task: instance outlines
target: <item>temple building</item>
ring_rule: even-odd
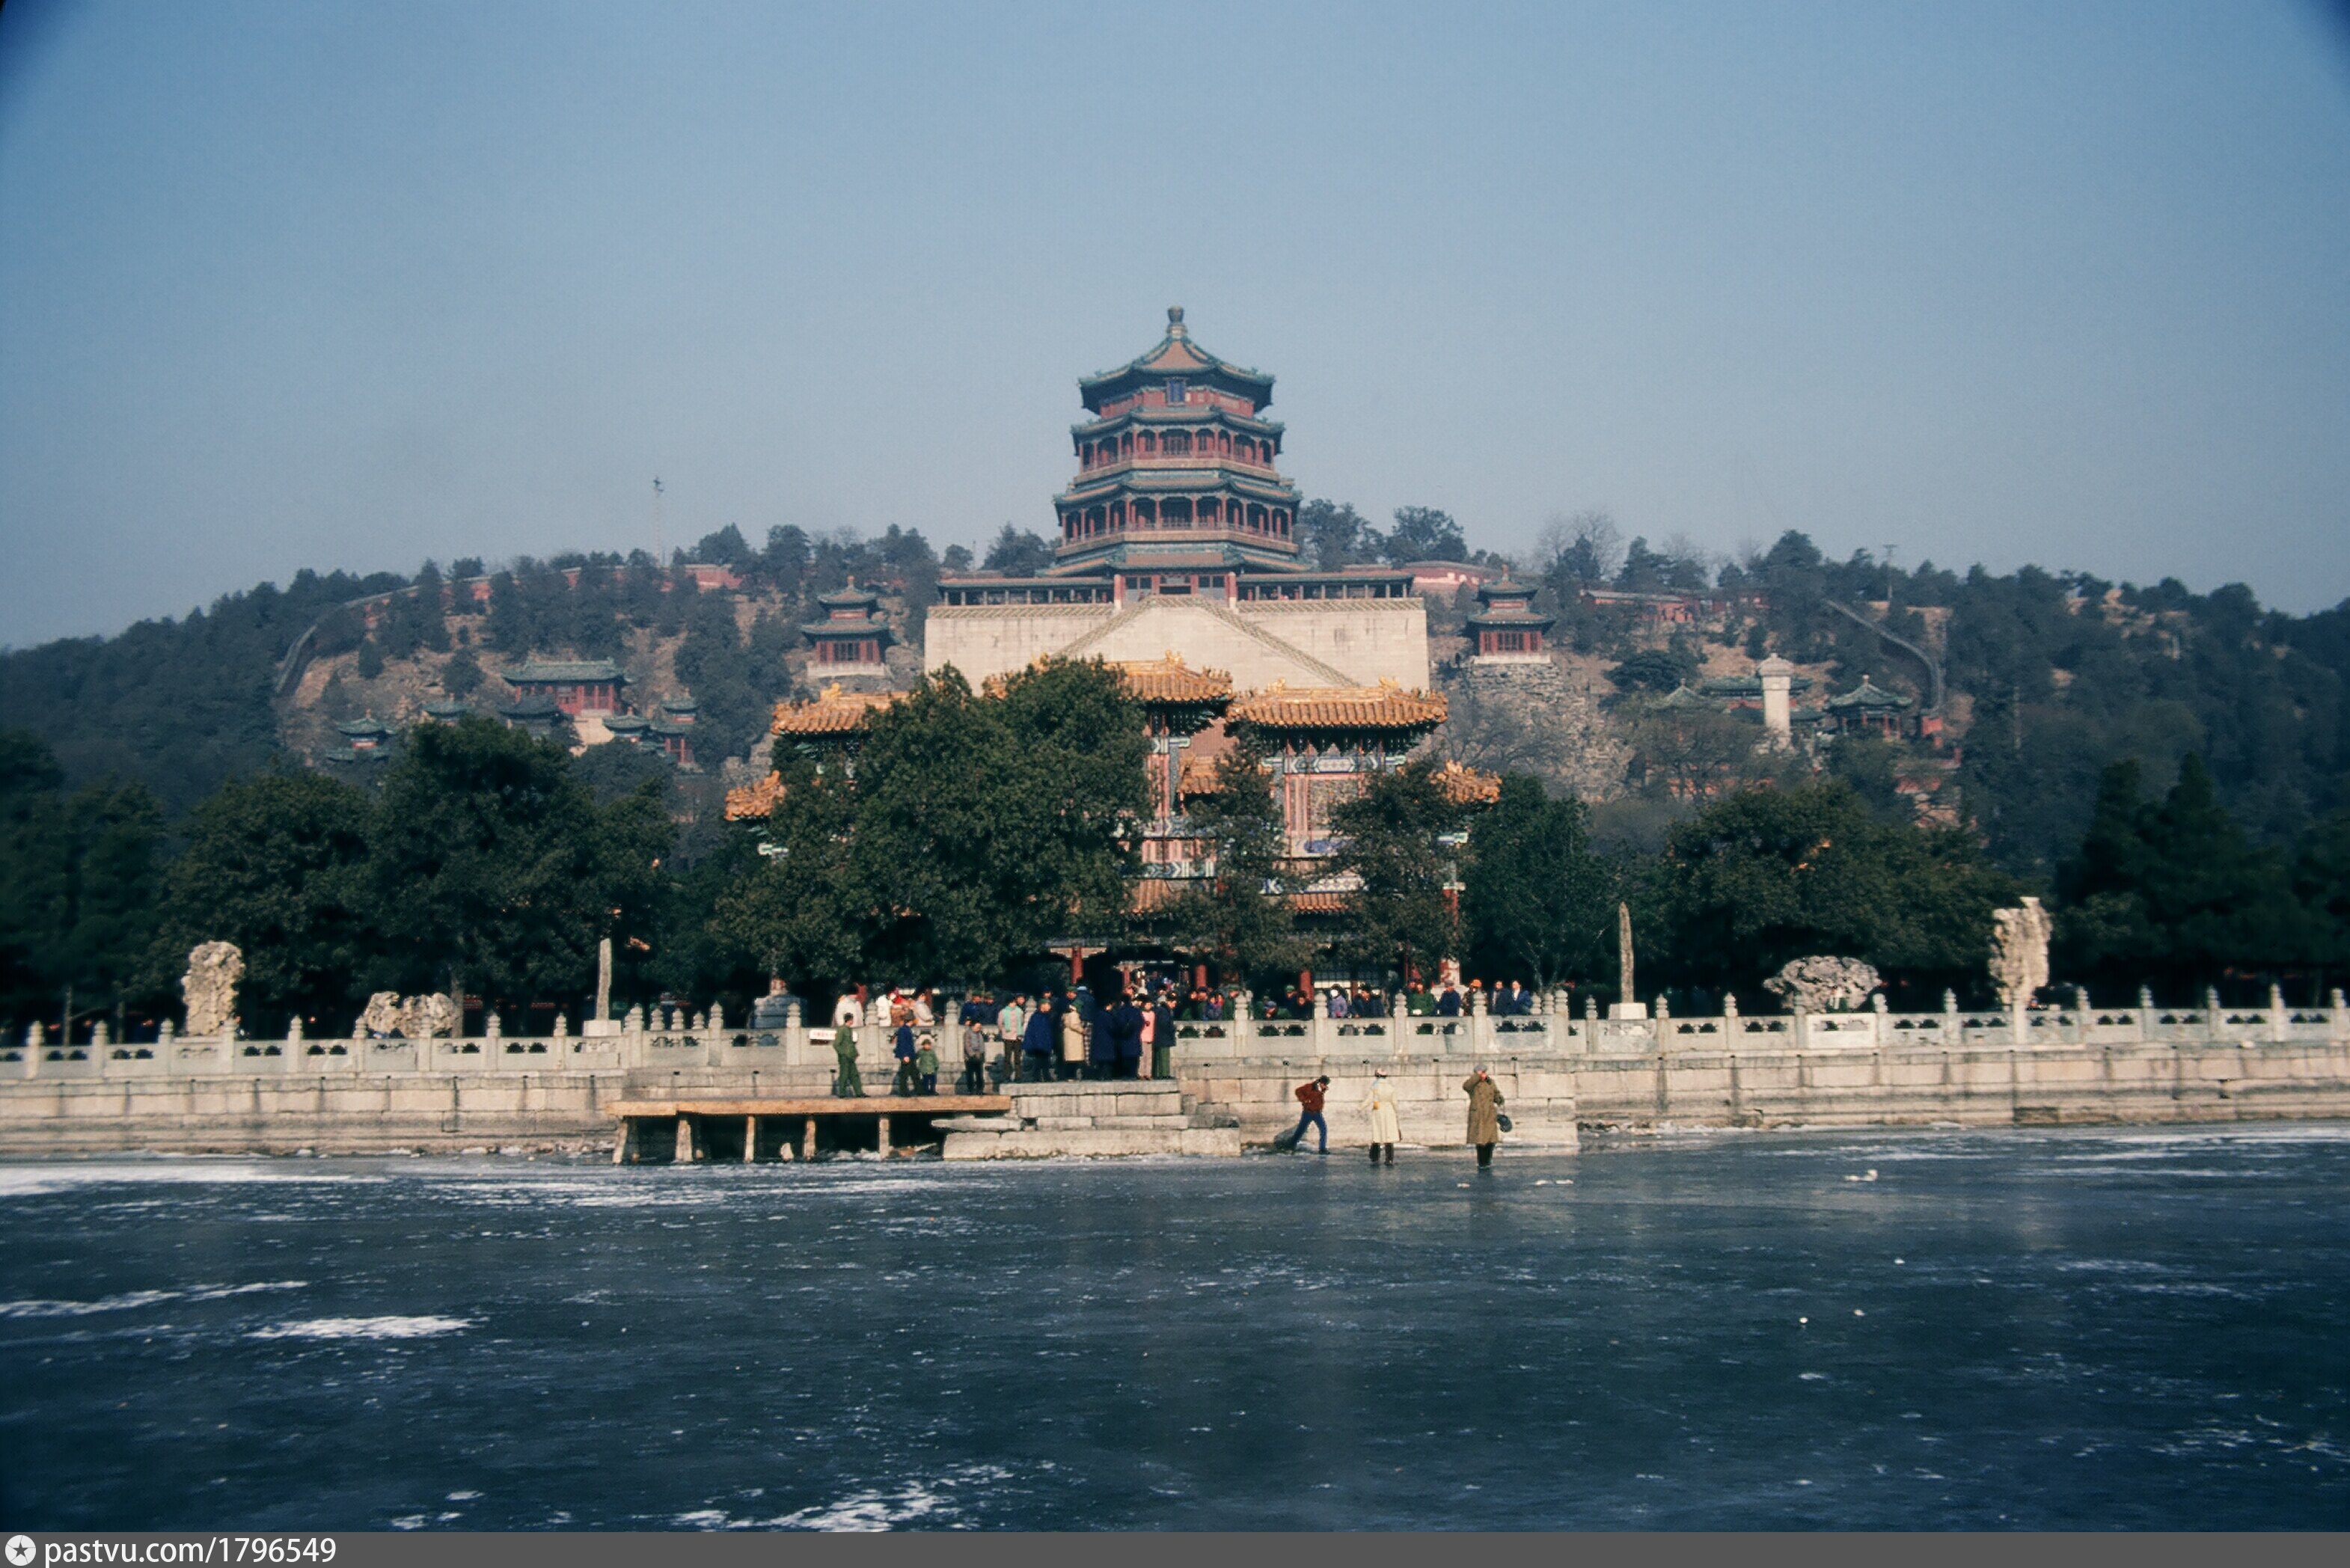
[[[1277,469],[1284,427],[1263,413],[1272,400],[1273,377],[1222,360],[1192,341],[1177,306],[1159,344],[1133,361],[1078,382],[1087,417],[1070,430],[1077,472],[1055,502],[1059,540],[1052,566],[1034,578],[978,572],[944,576],[925,625],[924,670],[955,667],[973,686],[1049,656],[1143,663],[1173,649],[1193,668],[1228,671],[1236,689],[1362,686],[1388,679],[1410,691],[1429,686],[1426,615],[1409,572],[1371,566],[1317,571],[1304,562],[1294,531],[1300,493]]]
[[[858,587],[852,578],[844,588],[820,596],[817,602],[827,616],[822,621],[804,624],[801,630],[810,649],[809,678],[836,681],[854,678],[888,679],[885,652],[896,639],[880,610],[879,594]]]
[[[1371,775],[1398,767],[1448,716],[1445,697],[1406,691],[1390,681],[1362,688],[1291,690],[1280,684],[1233,701],[1228,722],[1263,745],[1283,813],[1288,854],[1295,861],[1327,858],[1340,847],[1330,836],[1329,813],[1337,803],[1361,795]]]
[[[772,714],[769,732],[771,747],[785,743],[822,770],[829,766],[852,765],[869,715],[899,701],[904,694],[891,691],[850,691],[837,683],[827,686],[816,699],[806,702],[778,702]],[[770,771],[764,778],[727,791],[725,818],[733,822],[759,822],[770,816],[781,794],[782,784],[779,774]]]
[[[1482,667],[1504,667],[1522,664],[1547,665],[1546,636],[1555,618],[1537,613],[1531,603],[1535,588],[1511,581],[1505,574],[1502,578],[1481,584],[1476,592],[1481,609],[1466,620],[1465,630],[1476,644],[1471,664]]]
[[[1115,666],[1129,696],[1143,709],[1150,750],[1151,818],[1144,826],[1139,851],[1145,878],[1180,878],[1207,874],[1202,853],[1188,822],[1183,805],[1186,793],[1196,793],[1200,779],[1212,774],[1213,751],[1193,757],[1196,738],[1222,722],[1233,701],[1232,683],[1227,671],[1191,670],[1180,656],[1170,653],[1158,660],[1125,662]]]
[[[390,725],[369,712],[359,719],[338,722],[334,726],[341,744],[326,751],[323,759],[331,763],[350,763],[389,761],[396,732]]]
[[[691,743],[697,709],[691,701],[664,703],[658,714],[649,717],[632,714],[614,714],[601,720],[604,733],[614,742],[660,750],[670,762],[689,772],[695,767]]]
[[[610,660],[546,660],[532,659],[503,674],[518,705],[537,698],[549,701],[567,717],[577,718],[583,713],[616,713],[625,711],[621,694],[629,679],[618,664]]]
[[[1866,674],[1852,691],[1829,697],[1825,705],[1823,726],[1837,733],[1874,734],[1887,739],[1899,739],[1904,732],[1906,713],[1912,704],[1908,697],[1876,687]]]

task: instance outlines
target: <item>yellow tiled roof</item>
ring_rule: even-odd
[[[1143,703],[1203,703],[1227,699],[1232,695],[1232,679],[1227,671],[1189,669],[1180,655],[1171,650],[1158,660],[1115,662],[1111,667],[1120,674],[1130,698]]]
[[[780,703],[774,709],[770,734],[823,735],[849,733],[859,728],[872,713],[893,704],[903,697],[902,691],[846,692],[837,684],[829,685],[816,700],[804,703]]]
[[[1448,760],[1437,772],[1435,777],[1439,788],[1456,805],[1491,805],[1498,800],[1501,785],[1500,777]]]
[[[1405,691],[1389,678],[1372,687],[1288,689],[1281,683],[1235,700],[1229,713],[1231,720],[1265,729],[1420,729],[1442,723],[1449,711],[1444,695]]]
[[[724,815],[729,822],[763,820],[771,815],[783,790],[779,774],[772,772],[764,778],[751,784],[731,789],[726,794]]]

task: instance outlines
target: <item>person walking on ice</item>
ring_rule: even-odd
[[[1331,1081],[1326,1075],[1295,1088],[1295,1094],[1302,1107],[1298,1123],[1286,1140],[1292,1149],[1302,1147],[1303,1137],[1309,1126],[1316,1131],[1318,1141],[1317,1154],[1327,1155],[1327,1129],[1324,1116],[1326,1090]]]
[[[1489,1168],[1501,1132],[1501,1109],[1504,1102],[1497,1085],[1492,1082],[1486,1068],[1480,1065],[1461,1085],[1469,1099],[1466,1141],[1476,1148],[1478,1167]]]
[[[1376,1165],[1380,1163],[1383,1148],[1387,1166],[1395,1164],[1395,1147],[1399,1138],[1399,1119],[1394,1085],[1384,1069],[1377,1069],[1362,1105],[1367,1115],[1369,1159]]]

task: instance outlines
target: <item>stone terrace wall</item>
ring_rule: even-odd
[[[1556,1012],[1528,1018],[1384,1018],[1178,1025],[1177,1064],[1184,1107],[1193,1127],[1237,1129],[1243,1143],[1263,1144],[1296,1120],[1295,1085],[1326,1071],[1333,1145],[1359,1148],[1366,1138],[1360,1103],[1375,1066],[1385,1065],[1397,1085],[1407,1142],[1457,1146],[1465,1127],[1461,1080],[1482,1061],[1500,1082],[1520,1147],[1575,1147],[1578,1127],[1953,1122],[1984,1125],[2350,1116],[2350,1008],[2320,1009],[2063,1010],[2012,1013],[1860,1014],[1599,1021]],[[749,1031],[719,1026],[697,1030],[630,1027],[602,1037],[402,1042],[176,1040],[141,1045],[0,1046],[0,1155],[130,1149],[358,1152],[410,1147],[609,1146],[609,1102],[686,1091],[806,1096],[828,1092],[834,1065],[829,1030]],[[859,1031],[859,1062],[868,1093],[886,1093],[894,1068],[885,1027]]]

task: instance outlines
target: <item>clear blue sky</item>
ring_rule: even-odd
[[[1068,477],[1076,379],[1146,349],[1175,303],[1210,349],[1276,374],[1291,472],[1309,496],[1449,508],[1481,545],[1523,549],[1551,514],[1604,504],[1626,530],[1729,550],[1800,526],[1835,554],[1895,543],[1904,562],[2043,564],[2134,580],[2249,581],[2266,601],[2307,611],[2350,590],[2350,49],[2316,4],[1848,5],[919,5],[8,3],[0,26],[0,644],[113,628],[307,566],[363,569],[649,543],[651,476],[666,480],[672,542],[717,527],[918,525],[940,545],[1050,524],[1049,496]]]

